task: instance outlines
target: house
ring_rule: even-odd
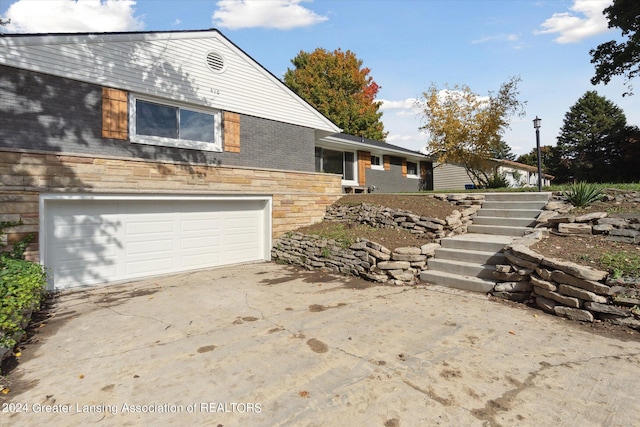
[[[529,187],[538,185],[538,171],[537,166],[533,166],[508,160],[495,160],[495,166],[497,173],[504,175],[511,187]],[[542,186],[550,186],[554,176],[542,172]]]
[[[217,30],[198,31],[0,35],[0,218],[4,221],[22,221],[23,225],[6,229],[8,245],[33,232],[37,238],[26,254],[46,267],[51,289],[124,281],[156,275],[269,259],[272,239],[288,231],[321,220],[327,207],[340,197],[343,187],[339,175],[315,172],[315,148],[340,129],[302,99]]]
[[[315,148],[315,170],[319,172],[340,174],[342,178],[342,185],[344,192],[382,192],[386,193],[399,192],[416,192],[422,190],[433,190],[433,164],[431,158],[421,153],[383,142],[363,138],[342,133],[321,137]]]
[[[510,186],[515,188],[537,186],[537,167],[508,160],[498,159],[492,159],[490,162],[490,169],[487,173],[498,173],[505,177]],[[451,163],[441,163],[435,162],[433,169],[434,190],[461,190],[473,188],[478,184],[469,177],[464,166],[459,164]],[[550,186],[554,176],[543,173],[542,186]]]

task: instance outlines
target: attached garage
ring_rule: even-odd
[[[79,286],[123,281],[151,276],[247,262],[269,260],[271,244],[271,198],[266,196],[249,197],[205,197],[101,196],[80,196],[40,195],[40,223],[42,227],[40,247],[44,248],[42,261],[47,269],[50,289],[61,289]]]

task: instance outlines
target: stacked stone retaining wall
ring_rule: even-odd
[[[372,281],[397,285],[408,285],[415,284],[421,271],[426,268],[427,259],[433,256],[436,248],[441,245],[434,243],[428,243],[419,247],[411,247],[397,248],[392,251],[378,243],[363,239],[359,239],[348,247],[344,247],[334,240],[320,238],[316,236],[299,233],[291,233],[278,239],[272,251],[272,258],[277,261],[295,265],[310,269],[321,269],[327,271],[360,277]]]
[[[324,221],[358,223],[380,228],[399,228],[424,237],[428,243],[419,247],[409,247],[397,248],[392,251],[380,244],[364,239],[360,239],[348,247],[344,247],[334,240],[321,238],[296,232],[286,234],[275,241],[272,256],[273,261],[297,265],[310,269],[321,269],[337,273],[352,275],[376,282],[400,285],[413,284],[417,282],[421,271],[427,269],[427,259],[434,256],[435,249],[441,246],[434,242],[441,238],[466,233],[473,216],[480,208],[484,195],[448,194],[432,196],[464,208],[454,210],[444,219],[421,216],[412,212],[363,203],[356,205],[333,205],[328,207]]]

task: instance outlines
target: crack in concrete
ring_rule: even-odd
[[[527,378],[516,387],[506,391],[500,396],[494,399],[488,400],[483,408],[474,409],[471,413],[474,417],[481,421],[487,422],[492,427],[501,427],[502,425],[496,419],[497,415],[510,409],[510,403],[515,397],[528,388],[535,386],[534,380],[545,371],[552,368],[561,367],[568,367],[571,365],[578,365],[588,363],[595,360],[606,360],[611,358],[634,357],[640,356],[640,352],[632,353],[599,356],[573,361],[568,361],[556,364],[541,362],[541,367],[529,374]]]

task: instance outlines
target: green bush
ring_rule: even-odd
[[[508,179],[507,179],[505,174],[495,173],[494,174],[490,176],[487,182],[487,188],[492,189],[502,188],[506,188],[510,186]]]
[[[45,273],[41,265],[24,260],[24,253],[28,244],[33,240],[33,235],[14,243],[11,252],[0,252],[0,346],[11,349],[16,345],[16,339],[22,334],[30,319],[32,311],[38,309],[45,295],[46,279]],[[4,232],[4,228],[21,225],[21,222],[0,222],[0,237]]]
[[[570,186],[569,190],[564,192],[565,197],[569,203],[578,208],[587,206],[602,199],[602,193],[598,185],[591,183],[583,182],[579,182]]]
[[[0,335],[0,346],[11,349],[17,344],[15,338],[23,332],[33,310],[37,310],[45,294],[45,287],[46,283],[44,271],[39,264],[23,260],[6,257],[0,257]]]

